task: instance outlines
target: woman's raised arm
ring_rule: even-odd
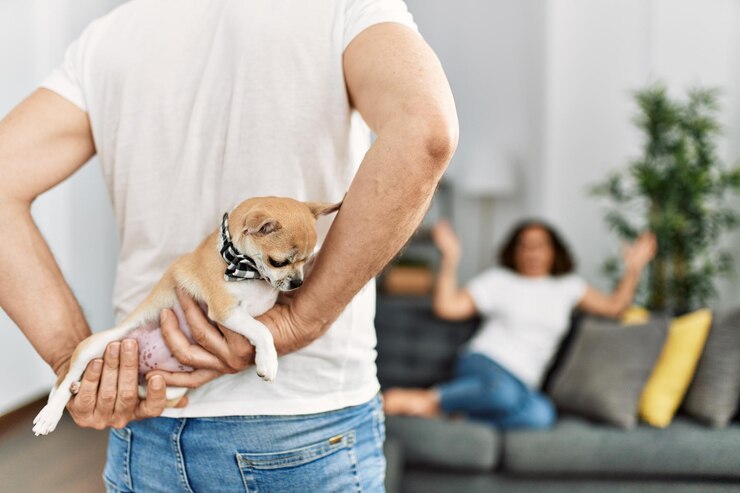
[[[614,318],[620,317],[632,302],[643,269],[652,259],[657,251],[657,244],[654,234],[650,232],[645,232],[640,235],[634,243],[625,245],[622,254],[625,265],[624,274],[618,286],[611,295],[604,294],[589,285],[577,308],[592,314]]]
[[[457,271],[461,252],[461,248],[459,240],[447,221],[440,221],[433,227],[433,238],[442,255],[442,259],[434,293],[433,307],[435,314],[441,318],[449,320],[461,320],[469,318],[475,315],[477,311],[472,297],[466,289],[459,289],[457,279]]]

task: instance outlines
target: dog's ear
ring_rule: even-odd
[[[266,215],[264,212],[254,212],[246,215],[243,227],[243,234],[247,235],[262,236],[269,234],[281,229],[281,224],[275,219]]]
[[[310,210],[313,216],[317,218],[321,216],[330,214],[339,210],[344,200],[336,203],[318,202],[303,202]]]

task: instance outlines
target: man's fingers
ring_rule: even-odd
[[[224,339],[222,334],[211,322],[207,317],[199,305],[186,293],[179,289],[177,292],[178,299],[182,307],[187,321],[190,326],[191,333],[194,340],[197,344],[218,357],[223,361],[229,353],[229,349]]]
[[[137,407],[135,413],[135,418],[140,419],[160,416],[164,409],[166,404],[166,387],[164,378],[158,374],[148,379],[147,386],[147,394],[146,399],[142,400]]]
[[[247,338],[242,335],[227,329],[223,331],[224,338],[230,350],[228,362],[230,367],[236,370],[241,370],[251,365],[254,360],[254,348]]]
[[[187,396],[183,396],[180,400],[174,407],[177,408],[184,408],[188,403],[189,402]]]
[[[126,339],[121,344],[117,394],[114,412],[117,418],[129,419],[133,414],[138,402],[138,351],[136,339]]]
[[[95,414],[104,419],[109,419],[113,412],[117,394],[120,347],[120,342],[113,342],[107,346],[104,356],[104,363],[97,394],[97,401],[95,407]]]
[[[147,374],[147,378],[154,378],[150,375],[158,375],[163,377],[168,386],[173,387],[196,388],[222,375],[222,372],[209,369],[200,369],[190,372],[168,372],[160,370],[156,370]]]
[[[174,356],[180,363],[194,368],[207,369],[215,369],[225,372],[229,371],[228,367],[217,357],[198,345],[191,343],[179,328],[176,318],[171,312],[163,311],[161,318],[161,332],[165,343]]]
[[[97,398],[98,385],[100,380],[103,366],[103,359],[95,359],[88,364],[80,384],[79,392],[70,400],[70,412],[79,417],[85,417],[91,415],[94,411]]]

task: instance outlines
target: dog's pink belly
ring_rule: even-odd
[[[139,351],[139,372],[142,376],[150,371],[158,369],[173,372],[188,372],[193,370],[191,366],[184,365],[177,360],[166,345],[163,339],[159,320],[152,320],[136,328],[128,336],[137,340]],[[186,320],[181,306],[177,303],[172,309],[176,315],[181,330],[192,343],[194,342],[189,325]]]

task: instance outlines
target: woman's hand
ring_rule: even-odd
[[[461,255],[461,245],[459,239],[452,228],[450,224],[447,220],[441,220],[435,224],[432,230],[432,236],[435,244],[440,251],[445,261],[455,264],[457,264]]]
[[[166,402],[166,386],[164,378],[160,376],[153,376],[147,380],[147,397],[141,401],[138,397],[138,352],[136,340],[129,339],[122,342],[114,342],[108,345],[103,357],[91,361],[84,372],[77,394],[73,396],[67,405],[67,409],[78,426],[101,430],[108,427],[123,428],[129,421],[159,416],[163,412]],[[182,407],[188,402],[185,396],[176,407]]]
[[[628,270],[632,270],[641,271],[654,257],[657,252],[657,242],[654,234],[649,231],[645,231],[631,244],[624,244],[622,251],[622,255],[625,265]]]

